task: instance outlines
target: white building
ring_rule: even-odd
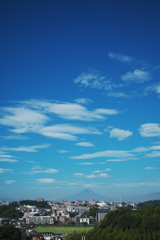
[[[85,223],[90,224],[90,218],[80,218],[79,221],[80,219],[80,223]]]

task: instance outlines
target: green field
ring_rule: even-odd
[[[53,232],[55,234],[59,234],[64,233],[71,234],[75,231],[80,233],[84,231],[88,232],[90,230],[94,228],[92,227],[39,227],[34,229],[38,232]]]

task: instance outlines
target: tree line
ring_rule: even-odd
[[[109,212],[105,217],[94,229],[87,232],[83,232],[82,234],[74,232],[73,236],[67,236],[66,240],[81,240],[83,234],[86,240],[160,240],[160,207],[149,207],[147,208],[142,208],[134,211],[129,208],[123,208],[113,211]]]

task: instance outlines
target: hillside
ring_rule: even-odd
[[[82,233],[86,236],[86,240],[142,240],[159,240],[160,238],[160,208],[156,207],[149,207],[147,208],[142,208],[138,210],[134,211],[133,211],[128,208],[124,208],[108,213],[100,224],[92,230],[87,233]],[[76,233],[72,236],[68,236],[65,240],[81,240],[82,236],[82,234],[80,234]]]

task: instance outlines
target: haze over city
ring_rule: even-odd
[[[1,0],[0,5],[0,67],[0,190],[2,198],[19,199],[33,199],[40,197],[52,201],[73,195],[87,188],[114,201],[130,196],[151,194],[160,191],[160,71],[160,32],[159,28],[160,18],[159,12],[160,2],[155,0],[139,1],[114,0],[110,1],[101,0],[97,1],[86,0],[30,1],[8,1]]]

